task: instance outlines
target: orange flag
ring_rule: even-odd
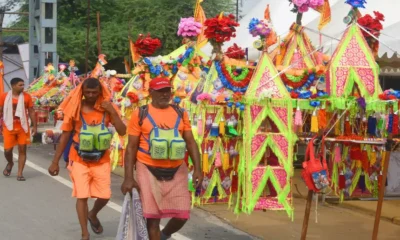
[[[0,93],[1,95],[4,91],[4,77],[3,79],[4,75],[4,65],[2,61],[0,61]]]
[[[269,4],[268,4],[266,9],[265,10],[264,14],[264,18],[269,21],[271,21],[270,15]]]
[[[267,40],[266,38],[266,43],[267,47],[274,45],[277,41],[277,36],[276,32],[272,29],[271,28],[271,33],[269,34]],[[271,22],[270,13],[269,5],[268,3],[266,10],[265,8],[264,17],[266,21],[267,19],[267,22]]]
[[[205,30],[204,23],[206,20],[206,16],[204,11],[201,5],[201,2],[203,2],[203,0],[197,0],[194,15],[194,17],[196,21],[202,24],[202,27],[201,32],[197,38],[197,47],[200,48],[206,45],[208,41],[204,34],[204,28]]]
[[[135,63],[139,61],[141,57],[137,52],[136,49],[135,45],[130,38],[129,42],[130,40],[130,49],[132,58],[132,62]]]
[[[319,21],[318,29],[320,30],[324,28],[329,22],[330,24],[331,18],[331,10],[329,0],[325,0],[323,5],[315,9],[315,10],[321,14],[320,23]]]
[[[124,58],[124,62],[125,68],[126,73],[129,74],[131,70],[130,64],[129,63],[126,58]]]

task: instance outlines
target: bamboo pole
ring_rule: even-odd
[[[85,75],[87,75],[88,71],[88,66],[89,50],[89,39],[90,23],[90,0],[87,0],[87,5],[88,3],[87,10],[87,28],[86,45],[86,51],[85,68]]]
[[[373,231],[372,240],[377,240],[378,238],[379,227],[382,208],[384,195],[385,191],[385,185],[387,177],[389,163],[390,159],[390,155],[393,142],[392,138],[392,134],[389,134],[386,145],[386,152],[384,162],[382,179],[382,183],[379,190],[378,200],[375,218],[374,226]]]
[[[100,13],[101,12],[97,11],[97,39],[98,55],[100,55],[102,53],[101,48],[101,37],[100,22]]]
[[[306,206],[305,213],[303,221],[302,231],[301,236],[301,240],[306,240],[308,228],[309,219],[311,210],[311,206],[313,194],[313,191],[311,190],[308,191]]]

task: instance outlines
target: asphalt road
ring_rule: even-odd
[[[58,177],[52,177],[47,173],[47,169],[54,153],[53,146],[49,145],[36,145],[28,148],[28,159],[24,174],[27,182],[17,182],[16,177],[17,164],[16,161],[11,176],[7,178],[2,175],[0,177],[0,240],[73,240],[80,239],[80,229],[75,210],[75,199],[71,198],[71,183],[66,169],[62,168]],[[257,239],[232,227],[206,212],[195,208],[192,212],[190,221],[186,225],[178,234],[172,237],[177,240],[218,239],[240,240]],[[104,228],[104,232],[101,236],[91,233],[91,239],[115,239],[123,200],[123,196],[119,189],[123,178],[112,174],[112,188],[113,196],[110,203],[102,211],[99,216]],[[2,147],[0,147],[1,162],[0,168],[1,172],[6,164]],[[93,200],[89,205],[92,206]]]

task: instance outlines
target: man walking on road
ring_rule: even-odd
[[[10,81],[12,90],[0,96],[0,114],[3,119],[4,154],[7,161],[7,165],[2,174],[7,177],[10,176],[14,164],[13,159],[13,150],[14,146],[18,145],[18,166],[17,181],[25,181],[23,174],[26,158],[27,145],[31,143],[31,136],[28,118],[28,112],[33,126],[32,133],[33,137],[37,131],[37,126],[35,114],[33,107],[33,102],[31,96],[27,93],[24,92],[24,81],[19,78],[14,78]]]
[[[194,165],[193,181],[197,187],[201,185],[203,177],[200,167],[200,154],[191,130],[188,114],[177,106],[169,104],[172,97],[170,80],[166,78],[155,78],[150,83],[150,94],[152,98],[152,103],[139,109],[133,113],[128,126],[129,139],[125,159],[125,178],[121,188],[124,194],[131,192],[133,187],[139,189],[143,208],[143,214],[146,219],[150,240],[159,240],[169,239],[172,234],[180,230],[189,218],[190,214],[191,201],[188,186],[188,168],[183,160],[187,149]],[[161,218],[172,218],[161,232],[159,227]],[[136,182],[133,176],[134,165],[136,169]]]
[[[103,228],[97,216],[99,212],[107,203],[111,197],[111,187],[110,144],[112,136],[107,127],[111,122],[120,136],[126,135],[126,127],[119,116],[115,106],[110,101],[110,94],[105,86],[100,83],[98,79],[94,78],[88,78],[76,88],[60,107],[64,113],[64,121],[61,129],[63,132],[60,139],[60,142],[53,160],[48,170],[51,176],[56,176],[59,172],[59,161],[69,141],[71,134],[73,134],[73,142],[70,149],[68,168],[73,186],[73,191],[72,196],[77,198],[76,207],[77,212],[82,231],[82,239],[85,240],[90,238],[87,226],[88,220],[94,233],[99,234],[103,233]],[[97,198],[91,211],[88,211],[88,198]]]

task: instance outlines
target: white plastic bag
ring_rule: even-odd
[[[143,216],[141,203],[139,195],[136,189],[133,189],[132,194],[132,198],[129,193],[125,195],[124,203],[123,203],[121,216],[118,229],[117,235],[115,240],[147,240],[149,239],[145,220]]]

